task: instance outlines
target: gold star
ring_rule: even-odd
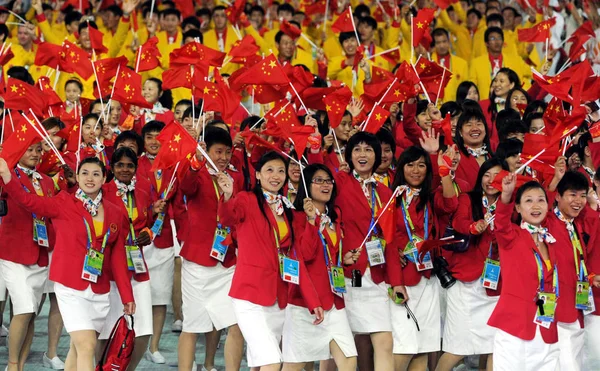
[[[175,142],[179,142],[181,139],[181,138],[180,134],[176,134],[173,139]]]
[[[21,132],[25,133],[27,130],[27,126],[23,124],[21,127]]]
[[[203,92],[205,93],[203,94],[207,94],[210,93],[210,89],[208,87],[204,87]]]
[[[273,68],[276,67],[276,63],[275,61],[271,61],[269,64],[269,67]]]
[[[12,85],[11,88],[11,92],[15,93],[16,91],[17,93],[18,89],[16,85]]]
[[[72,50],[70,53],[70,57],[72,57],[72,59],[75,55],[75,54]]]
[[[420,66],[420,68],[424,70],[427,66],[423,63],[421,63]]]
[[[72,132],[76,131],[78,128],[77,124],[75,124],[72,129]]]
[[[331,106],[330,105],[326,105],[326,110],[327,112],[331,111]]]
[[[381,121],[382,117],[381,114],[377,113],[375,117],[378,122]]]
[[[417,26],[419,29],[423,28],[424,24],[419,21],[417,24]]]
[[[131,88],[129,84],[126,84],[124,88],[125,93],[126,92],[128,92],[132,89]]]
[[[543,26],[544,30],[547,30],[548,28],[548,24],[544,24]]]
[[[194,45],[192,45],[191,49],[193,50],[191,51],[196,51],[197,49],[198,48]]]
[[[396,89],[394,92],[394,95],[397,97],[401,95],[399,90]]]

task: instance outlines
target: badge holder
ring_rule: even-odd
[[[134,245],[126,245],[128,269],[131,271],[135,271],[136,274],[145,273],[147,272],[141,250],[138,246]]]
[[[591,309],[593,302],[593,293],[591,296],[590,293],[591,292],[589,282],[583,281],[578,281],[576,285],[576,308],[579,310],[588,311]],[[591,303],[589,302],[591,298]]]
[[[365,245],[370,266],[375,266],[380,265],[385,263],[385,259],[382,240],[376,237],[372,237],[371,241],[366,242]]]
[[[332,285],[332,289],[333,293],[342,296],[341,294],[346,293],[346,286],[345,281],[344,272],[342,267],[333,266],[330,270],[330,274]]]
[[[154,236],[159,236],[161,233],[163,226],[164,222],[165,214],[166,213],[162,212],[160,213],[159,213],[157,218],[154,223],[151,229],[153,233]]]
[[[418,250],[416,244],[423,241],[423,240],[415,235],[412,235],[412,241],[408,242],[403,252],[408,261],[413,263],[416,265],[417,271],[423,271],[433,269],[433,263],[429,252],[424,256],[422,261],[419,261]]]
[[[299,277],[300,273],[299,268],[299,261],[288,257],[284,255],[282,263],[283,268],[282,273],[282,277],[283,281],[294,284],[299,285]]]
[[[551,324],[554,320],[556,305],[556,295],[553,293],[540,292],[537,296],[536,301],[537,310],[536,311],[536,315],[533,322],[545,328],[550,328]]]
[[[501,267],[500,266],[500,262],[496,260],[492,259],[488,257],[484,264],[484,268],[481,280],[482,284],[484,288],[493,290],[497,290],[499,281]]]
[[[45,247],[49,247],[49,242],[46,224],[44,220],[40,220],[40,219],[35,218],[33,219],[34,227],[34,239],[38,244],[39,245]]]
[[[88,281],[95,283],[97,282],[97,278],[101,275],[104,257],[104,254],[100,252],[90,248],[87,253],[85,258],[84,263],[82,274],[82,278]]]
[[[214,237],[210,254],[211,257],[218,260],[218,261],[223,262],[227,253],[229,245],[226,241],[228,237],[230,232],[230,228],[224,228],[219,224],[215,232],[215,236]]]

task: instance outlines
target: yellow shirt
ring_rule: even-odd
[[[279,238],[280,240],[286,237],[288,233],[288,229],[287,224],[284,219],[284,221],[277,221],[277,224],[279,232]]]
[[[96,237],[98,237],[102,235],[103,229],[103,221],[98,221],[100,220],[93,219],[93,223]]]

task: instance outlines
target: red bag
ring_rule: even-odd
[[[96,367],[95,371],[113,371],[126,370],[130,362],[134,347],[135,333],[133,316],[125,315],[120,317],[113,328],[105,348],[103,354]]]

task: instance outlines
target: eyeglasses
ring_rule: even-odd
[[[332,179],[314,178],[312,181],[313,184],[321,185],[325,184],[330,185],[334,184],[334,180]]]

